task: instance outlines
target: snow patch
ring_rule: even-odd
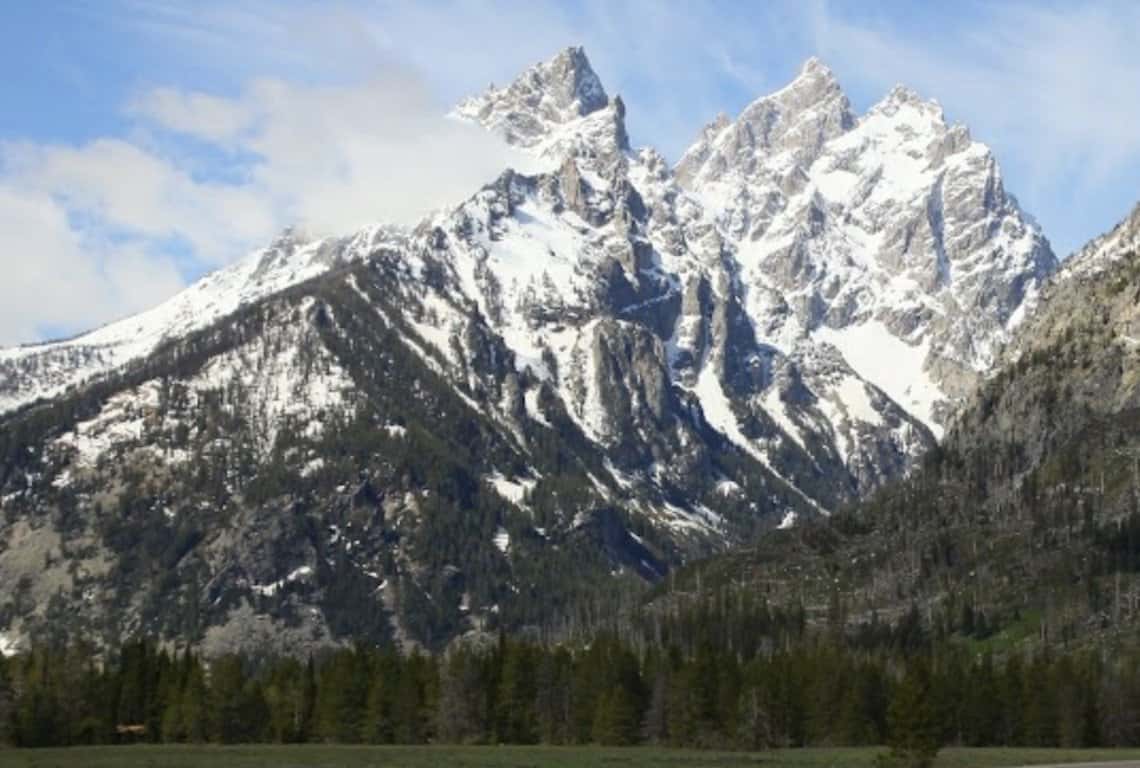
[[[526,413],[532,420],[549,428],[553,427],[542,411],[539,401],[540,389],[537,387],[533,387],[525,391],[524,398],[524,402]]]
[[[292,418],[300,421],[307,437],[316,437],[324,430],[319,414],[340,409],[345,405],[355,387],[349,375],[320,344],[304,344],[309,330],[304,326],[291,326],[282,333],[287,343],[275,343],[274,339],[265,338],[213,358],[190,383],[197,390],[237,388],[247,395],[241,404],[256,427],[261,451],[266,454],[274,445],[278,432],[286,419]],[[308,311],[303,304],[301,313]]]
[[[8,657],[16,654],[19,649],[19,645],[18,641],[10,637],[4,633],[0,633],[0,656]]]
[[[496,472],[483,478],[488,482],[498,495],[517,506],[524,506],[525,497],[534,490],[537,481],[529,478],[510,480],[500,473]]]
[[[692,391],[697,395],[707,422],[723,434],[732,442],[747,452],[774,474],[784,480],[788,487],[810,504],[825,514],[828,514],[815,500],[803,493],[800,489],[777,472],[767,457],[742,431],[728,399],[724,392],[711,361],[707,361],[702,368],[695,387]]]
[[[265,585],[251,585],[250,590],[263,596],[270,597],[276,594],[285,585],[307,577],[311,575],[313,571],[311,567],[306,565],[298,568],[291,572],[284,578],[272,583]]]
[[[310,460],[301,468],[300,473],[302,477],[309,477],[321,470],[325,465],[324,458],[318,457]]]
[[[404,235],[393,228],[372,224],[349,237],[309,241],[294,232],[287,232],[267,248],[259,249],[233,265],[210,274],[154,308],[68,340],[0,350],[0,362],[26,362],[38,371],[34,379],[11,394],[0,395],[0,413],[38,398],[55,396],[72,386],[151,353],[165,340],[187,335],[235,312],[238,308],[328,271],[337,264],[361,260],[383,243],[402,243]]]
[[[633,476],[622,471],[613,464],[612,460],[607,457],[604,461],[604,465],[608,473],[613,477],[615,481],[622,490],[629,491],[633,489],[636,485],[636,481]]]
[[[503,527],[499,526],[495,532],[492,540],[495,547],[505,554],[509,551],[511,540],[509,532]]]
[[[940,439],[943,429],[934,419],[934,407],[947,398],[925,369],[929,343],[925,338],[919,345],[911,345],[893,335],[881,322],[871,321],[842,329],[820,328],[813,335],[813,339],[829,343],[838,349],[848,363],[863,379],[872,383],[927,426]]]
[[[159,402],[158,383],[152,381],[144,384],[131,391],[120,393],[109,399],[95,417],[76,424],[75,428],[54,441],[57,446],[73,449],[75,453],[74,460],[77,465],[83,467],[94,467],[101,456],[116,447],[137,443],[143,438],[148,413],[153,413]],[[56,478],[57,487],[62,487],[70,482],[70,473],[66,473],[66,478]]]
[[[716,492],[720,495],[726,497],[734,496],[742,492],[740,485],[734,481],[726,478],[719,481],[716,486]]]
[[[806,449],[805,442],[799,427],[789,416],[783,400],[777,387],[773,386],[765,394],[762,402],[765,410],[778,426],[802,448]]]
[[[846,409],[849,417],[874,426],[881,426],[883,422],[881,414],[876,410],[868,394],[865,383],[856,376],[845,376],[836,388],[836,392]]]

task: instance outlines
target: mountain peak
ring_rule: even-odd
[[[482,94],[465,99],[456,109],[458,116],[474,121],[503,135],[510,144],[534,149],[552,137],[560,127],[597,113],[613,105],[619,123],[625,108],[616,100],[611,100],[581,46],[572,46],[564,49],[551,58],[530,67],[504,88],[491,87]]]
[[[579,115],[584,116],[608,105],[609,99],[601,82],[591,65],[583,47],[579,46],[571,46],[563,50],[550,60],[535,67],[532,72],[537,71],[552,93],[567,106],[576,106]]]
[[[923,101],[920,95],[913,89],[899,82],[892,88],[887,97],[888,101],[903,103],[922,103]]]
[[[937,100],[924,98],[916,91],[910,87],[900,83],[895,85],[887,95],[870,110],[874,112],[881,112],[888,115],[893,115],[901,108],[908,107],[933,116],[941,122],[945,122],[942,108]]]
[[[767,158],[782,155],[791,161],[791,166],[805,168],[812,163],[825,142],[851,129],[855,124],[855,117],[850,103],[833,73],[819,58],[811,57],[803,64],[798,75],[784,87],[749,104],[733,123],[720,116],[706,128],[677,164],[676,172],[682,185],[690,186],[719,181],[735,172],[750,177],[769,162]]]
[[[809,91],[824,94],[838,92],[842,92],[834,72],[818,57],[813,56],[804,61],[799,70],[798,74],[784,87],[767,99],[789,91]]]
[[[744,110],[741,117],[746,119],[751,115],[763,115],[776,109],[782,122],[794,119],[804,113],[818,109],[849,116],[851,111],[849,102],[832,70],[816,57],[811,57],[804,62],[795,78],[782,88],[755,101]]]
[[[582,46],[569,46],[549,59],[531,66],[504,88],[496,88],[492,85],[484,94],[466,99],[460,107],[461,111],[466,112],[473,108],[489,105],[500,105],[505,102],[543,112],[547,117],[560,116],[562,122],[590,114],[607,106],[610,100],[599,78],[593,69]]]
[[[1119,227],[1131,232],[1140,232],[1140,203],[1137,203],[1128,215],[1118,226]]]
[[[831,69],[817,56],[812,56],[805,60],[800,69],[799,77],[825,77],[834,79],[834,75]]]

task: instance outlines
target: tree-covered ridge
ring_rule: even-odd
[[[600,594],[622,595],[666,571],[674,546],[609,497],[617,487],[598,485],[605,469],[570,424],[529,435],[526,445],[476,407],[500,394],[455,389],[409,341],[420,337],[392,306],[397,266],[379,259],[285,291],[201,332],[169,344],[148,359],[64,397],[7,416],[0,431],[0,495],[3,505],[0,569],[14,586],[0,601],[0,627],[18,621],[22,635],[43,643],[91,636],[109,644],[135,629],[181,643],[204,644],[211,654],[259,640],[246,634],[259,615],[271,618],[269,642],[290,653],[351,638],[439,646],[475,625],[538,632],[575,622],[575,607]],[[274,359],[287,353],[295,386],[338,384],[342,399],[330,405],[273,419],[246,406],[260,381],[245,374],[242,364]],[[113,405],[123,424],[136,424],[138,432],[90,460],[74,438],[84,424],[99,423]],[[492,482],[497,478],[525,480],[525,497],[506,499]],[[220,362],[232,363],[234,373],[212,374]],[[40,559],[21,559],[17,543]]]

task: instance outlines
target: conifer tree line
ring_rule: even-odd
[[[38,648],[0,661],[0,741],[22,747],[136,742],[455,744],[654,745],[726,749],[891,744],[898,754],[933,755],[940,746],[1140,746],[1140,651],[979,655],[966,644],[934,640],[919,627],[881,628],[852,635],[796,630],[793,622],[742,652],[715,627],[696,643],[644,644],[605,633],[576,648],[502,637],[461,644],[438,656],[362,647],[341,649],[306,659],[227,655],[207,662],[190,651],[171,652],[148,640],[133,641],[105,657],[82,645]]]

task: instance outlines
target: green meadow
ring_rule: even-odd
[[[881,748],[855,748],[776,750],[756,753],[697,751],[646,748],[441,746],[371,747],[307,745],[297,746],[138,746],[120,747],[86,747],[34,750],[0,750],[0,768],[436,768],[447,765],[462,768],[727,768],[856,768],[873,766]],[[1136,760],[1140,768],[1140,750],[975,749],[945,749],[939,755],[935,768],[993,768],[1013,766]]]

